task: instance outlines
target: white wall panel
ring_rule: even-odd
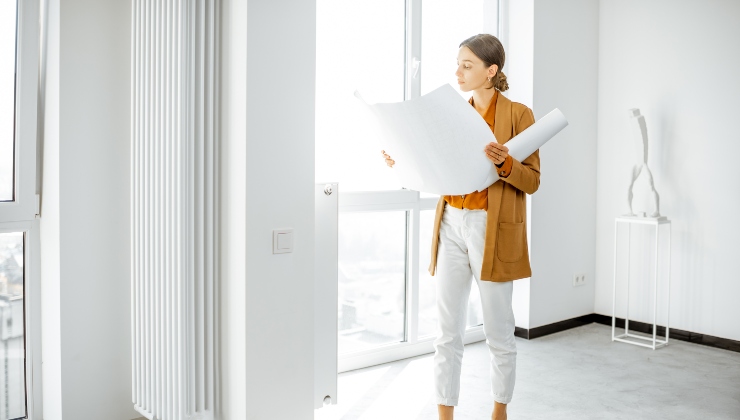
[[[531,254],[533,274],[530,283],[530,329],[587,314],[593,313],[595,236],[596,156],[598,64],[599,4],[591,0],[534,0],[533,112],[536,118],[540,118],[557,106],[569,120],[569,126],[540,149],[541,167],[541,186],[531,199]],[[586,285],[573,288],[572,280],[575,273],[586,273]]]
[[[628,212],[627,195],[631,168],[635,160],[627,110],[638,107],[646,119],[649,141],[648,161],[660,199],[661,213],[671,219],[673,228],[670,316],[671,327],[740,341],[740,308],[736,303],[740,288],[736,266],[740,220],[736,215],[740,202],[740,167],[736,164],[740,149],[740,136],[735,126],[740,109],[740,81],[735,74],[740,62],[736,40],[740,38],[740,2],[729,0],[715,0],[703,2],[658,0],[648,1],[600,1],[597,176],[596,265],[595,313],[611,315],[614,217]],[[634,187],[634,210],[653,211],[648,186],[642,175]],[[652,312],[646,302],[636,300],[629,314],[637,321],[652,322]],[[650,247],[651,235],[646,228],[643,233],[633,229],[633,249]],[[647,280],[650,273],[645,261],[633,263],[634,280]],[[648,281],[636,281],[630,285],[636,295],[649,296]],[[658,301],[659,309],[668,307],[662,296]]]

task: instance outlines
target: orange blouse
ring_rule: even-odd
[[[444,196],[444,200],[450,205],[459,209],[482,210],[486,210],[488,205],[487,194],[487,188],[482,191],[478,191],[463,195],[448,196]],[[483,116],[484,119],[493,133],[494,128],[496,105],[499,93],[497,89],[492,98],[488,108]],[[513,163],[508,155],[502,167],[498,168],[499,175],[503,177],[507,176],[510,171]],[[472,96],[468,102],[474,106],[474,101]]]

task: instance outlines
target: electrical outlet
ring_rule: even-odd
[[[586,282],[586,275],[584,274],[574,274],[573,279],[573,286],[581,286],[585,284]]]

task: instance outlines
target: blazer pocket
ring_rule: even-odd
[[[500,222],[498,231],[497,240],[496,251],[498,259],[503,262],[512,263],[519,261],[523,255],[525,232],[525,226],[523,222],[517,223],[512,223]]]

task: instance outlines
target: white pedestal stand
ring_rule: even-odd
[[[613,310],[612,315],[612,341],[618,341],[654,349],[668,345],[669,335],[670,291],[671,223],[666,217],[655,218],[623,216],[615,218],[614,252]],[[652,339],[642,336],[629,333],[629,286],[630,274],[629,270],[630,262],[630,238],[631,228],[633,224],[649,225],[655,227],[655,261],[653,273],[653,289],[654,293],[653,312],[653,334]],[[616,335],[616,291],[618,236],[618,225],[625,222],[628,226],[627,281],[627,313],[625,317],[625,334]],[[657,340],[657,286],[659,259],[658,257],[660,233],[664,224],[668,229],[668,245],[667,300],[668,314],[666,322],[665,340]],[[652,344],[647,344],[639,340],[646,341]]]

